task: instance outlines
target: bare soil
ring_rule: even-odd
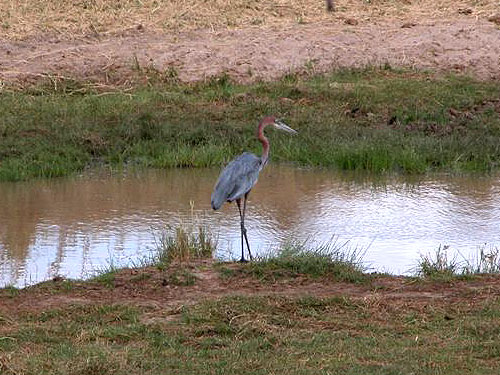
[[[39,0],[45,7],[40,15],[25,4],[24,13],[17,9],[0,9],[12,19],[4,34],[0,34],[0,79],[4,85],[33,83],[42,79],[67,78],[88,81],[100,85],[131,85],[152,76],[168,79],[174,77],[186,82],[196,81],[224,73],[241,82],[274,79],[291,72],[321,72],[338,68],[388,65],[393,66],[469,74],[483,80],[500,79],[500,28],[496,20],[495,8],[500,12],[500,2],[489,0],[472,5],[465,1],[422,1],[375,2],[371,5],[361,1],[336,2],[337,12],[331,13],[325,11],[323,2],[298,2],[291,5],[263,1],[261,5],[245,6],[238,1],[218,0],[228,13],[224,18],[215,8],[191,7],[185,2],[166,2],[164,6],[177,4],[176,12],[164,13],[162,19],[151,8],[149,14],[143,9],[126,8],[109,9],[102,1],[88,2],[96,5],[93,13],[86,8],[79,13],[74,4],[63,1],[67,8],[51,7]],[[65,19],[60,12],[67,12]]]
[[[500,296],[500,276],[478,276],[471,280],[457,280],[449,282],[433,282],[405,277],[385,276],[374,276],[370,282],[356,284],[336,281],[326,278],[313,278],[305,276],[282,278],[274,282],[267,282],[248,276],[223,277],[212,261],[201,261],[184,265],[174,264],[169,269],[161,271],[154,267],[121,270],[115,275],[112,285],[97,281],[73,282],[71,288],[65,288],[63,279],[59,278],[26,288],[15,293],[7,289],[0,290],[0,315],[10,315],[27,312],[34,313],[71,305],[105,305],[114,304],[138,306],[150,309],[152,318],[176,313],[183,306],[206,300],[238,295],[255,296],[271,295],[289,297],[311,296],[323,298],[344,297],[372,304],[410,305],[416,307],[424,307],[430,304],[435,306],[455,304],[470,308]],[[171,276],[181,268],[197,276],[194,285],[187,286],[172,282]],[[236,270],[243,265],[226,263],[224,267]]]

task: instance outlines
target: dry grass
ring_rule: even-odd
[[[373,278],[369,285],[349,285],[324,279],[314,281],[306,277],[264,285],[250,278],[222,281],[209,262],[180,271],[176,265],[165,272],[151,269],[124,271],[117,276],[112,288],[92,282],[72,282],[72,288],[61,289],[64,281],[53,281],[12,294],[12,290],[0,290],[0,375],[41,375],[218,374],[222,375],[287,374],[294,375],[317,374],[374,375],[387,374],[452,375],[459,374],[496,374],[500,365],[500,330],[498,324],[500,314],[499,277],[482,278],[475,282],[421,283],[404,278],[383,276]]]
[[[53,33],[68,37],[100,33],[112,33],[138,27],[153,31],[179,31],[199,29],[207,29],[218,30],[228,28],[240,28],[256,26],[279,27],[301,23],[308,23],[332,21],[342,23],[347,19],[353,18],[361,24],[365,23],[390,22],[397,17],[398,22],[409,21],[420,23],[434,19],[468,17],[486,18],[498,12],[500,0],[437,0],[336,0],[336,13],[325,12],[325,0],[216,0],[195,2],[184,0],[54,0],[11,0],[0,2],[0,35],[12,39],[22,39],[44,33]],[[469,13],[463,9],[471,9]]]
[[[166,233],[160,238],[157,257],[153,263],[160,267],[164,267],[172,262],[189,262],[198,259],[212,259],[217,245],[216,241],[208,230],[200,225],[196,231],[193,227],[178,226],[175,230],[175,234]]]

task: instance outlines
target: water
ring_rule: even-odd
[[[329,242],[334,236],[338,243],[347,242],[347,248],[366,250],[364,261],[374,270],[403,274],[411,271],[422,254],[432,253],[440,246],[449,245],[449,257],[459,253],[466,258],[476,254],[480,246],[500,246],[500,177],[463,177],[438,176],[414,177],[376,177],[360,174],[270,165],[262,172],[259,182],[250,195],[246,224],[253,253],[266,252],[290,239],[309,240],[311,244]],[[58,275],[74,278],[87,277],[105,267],[139,264],[141,259],[151,254],[159,237],[169,227],[199,223],[206,225],[218,236],[219,258],[238,258],[240,249],[239,216],[235,205],[226,205],[215,213],[210,208],[210,194],[218,174],[219,169],[175,169],[163,171],[154,170],[116,175],[97,173],[74,178],[0,184],[0,285],[26,286]]]

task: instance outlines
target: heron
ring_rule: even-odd
[[[222,206],[224,202],[230,202],[236,201],[238,208],[240,217],[241,237],[241,257],[240,262],[246,262],[244,255],[244,241],[245,241],[250,259],[253,260],[244,222],[247,201],[249,193],[256,183],[260,172],[268,162],[270,145],[268,140],[264,134],[264,128],[270,124],[277,129],[296,134],[297,132],[282,121],[272,116],[266,116],[259,122],[257,130],[257,139],[262,143],[262,154],[259,158],[257,155],[247,152],[240,155],[227,164],[220,174],[211,196],[211,205],[214,210],[218,210]]]

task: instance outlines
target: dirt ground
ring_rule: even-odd
[[[0,14],[9,15],[11,21],[0,36],[0,79],[3,85],[32,83],[45,78],[68,78],[89,81],[99,85],[133,85],[139,77],[153,73],[190,82],[225,73],[241,82],[274,79],[284,74],[297,71],[320,72],[343,67],[356,67],[385,65],[471,74],[480,79],[500,79],[500,1],[475,2],[442,0],[437,2],[421,1],[372,2],[354,1],[336,2],[337,12],[325,12],[323,2],[301,1],[294,3],[278,1],[274,5],[265,0],[260,8],[249,6],[238,8],[240,1],[218,0],[228,12],[225,18],[212,7],[182,8],[184,2],[171,2],[179,6],[161,18],[153,13],[127,12],[96,8],[89,16],[84,12],[77,18],[78,8],[49,8],[37,13],[32,8],[0,8]]]
[[[221,271],[208,260],[181,265],[175,264],[168,269],[161,271],[154,267],[138,269],[125,269],[118,272],[111,283],[99,282],[73,282],[69,289],[61,277],[12,293],[9,289],[0,290],[0,315],[42,311],[73,305],[116,304],[139,306],[150,309],[152,320],[162,316],[167,320],[169,315],[176,315],[182,306],[196,303],[204,300],[236,295],[259,296],[271,295],[289,297],[310,296],[324,298],[343,297],[371,304],[409,305],[423,308],[429,304],[436,305],[458,304],[470,308],[500,296],[500,276],[479,276],[472,280],[458,280],[447,282],[434,282],[395,276],[375,276],[372,281],[360,284],[340,282],[323,278],[317,279],[305,276],[293,277],[284,277],[273,282],[259,280],[253,277],[238,275],[229,278],[221,276]],[[192,286],[172,281],[172,275],[177,274],[179,269],[185,270],[197,278]],[[242,266],[238,263],[228,263],[223,266],[235,270]]]

